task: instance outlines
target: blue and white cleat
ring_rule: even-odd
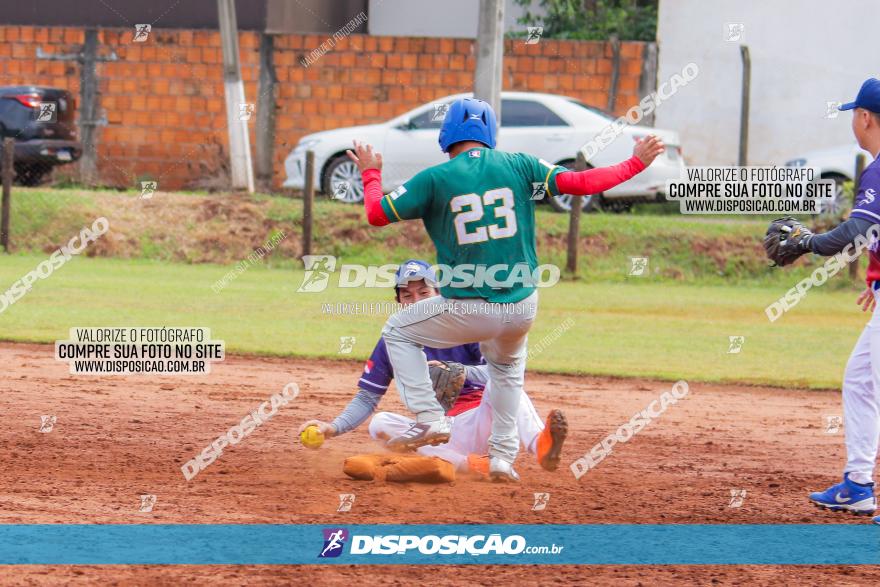
[[[874,513],[877,507],[873,489],[874,483],[863,485],[850,481],[846,472],[843,482],[832,486],[823,492],[815,492],[810,494],[810,500],[817,506],[834,511],[847,511],[859,515],[866,515]],[[873,520],[880,524],[880,515]]]

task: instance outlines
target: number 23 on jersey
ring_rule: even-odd
[[[490,239],[499,239],[513,237],[517,231],[516,217],[513,209],[515,202],[512,189],[504,187],[491,190],[484,193],[482,197],[475,193],[454,196],[450,201],[451,211],[455,214],[454,223],[458,243],[462,245],[484,242]],[[500,221],[486,226],[478,226],[474,227],[469,225],[482,219],[485,214],[484,206],[488,207],[497,202],[501,202],[494,207],[494,218]]]

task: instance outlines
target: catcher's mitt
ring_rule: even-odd
[[[465,369],[463,365],[455,362],[441,361],[434,361],[429,366],[429,371],[432,384],[438,401],[446,413],[450,410],[458,398],[465,381]]]
[[[810,251],[809,242],[814,234],[797,220],[791,217],[784,217],[772,221],[767,230],[763,243],[764,248],[768,258],[778,266],[789,265],[802,255]]]

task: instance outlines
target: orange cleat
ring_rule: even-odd
[[[467,459],[468,471],[472,472],[484,477],[489,477],[489,459],[488,455],[480,455],[469,453]]]
[[[566,417],[560,409],[555,409],[550,411],[546,420],[545,428],[538,437],[536,449],[536,456],[542,468],[549,471],[554,471],[557,469],[561,456],[562,447],[567,435],[568,427]]]

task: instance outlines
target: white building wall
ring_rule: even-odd
[[[752,62],[749,164],[782,163],[794,155],[809,150],[854,142],[850,128],[851,113],[843,112],[835,119],[825,119],[827,101],[851,101],[866,77],[880,77],[880,36],[876,30],[880,21],[880,0],[660,0],[658,31],[659,58],[658,84],[693,60],[700,67],[700,76],[657,109],[656,127],[675,129],[681,134],[685,157],[689,164],[733,164],[737,163],[742,69],[739,42],[727,41],[726,23],[743,23],[743,42],[749,46]]]
[[[480,0],[370,0],[368,28],[370,35],[433,37],[476,38]],[[526,27],[515,22],[523,15],[525,10],[511,0],[505,0],[505,32],[526,31]],[[538,0],[532,0],[531,13],[543,14]]]

